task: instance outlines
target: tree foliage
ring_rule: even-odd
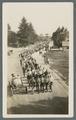
[[[23,17],[19,25],[17,33],[11,30],[11,27],[8,23],[8,46],[14,46],[12,47],[22,46],[26,46],[32,44],[33,44],[38,41],[39,42],[43,41],[47,41],[48,37],[48,35],[45,36],[45,37],[41,35],[42,36],[40,36],[36,34],[34,29],[32,23],[28,23],[26,19],[24,18],[26,17]],[[63,27],[61,29],[59,26],[55,32],[53,32],[52,37],[51,37],[54,42],[54,46],[61,47],[62,45],[62,41],[63,41],[67,38],[65,37],[69,37],[69,33],[68,30]]]
[[[12,31],[10,25],[8,23],[8,46],[11,46],[16,47],[17,43],[17,37],[16,33]]]
[[[23,17],[19,26],[19,29],[17,33],[18,41],[21,47],[22,46],[26,46],[30,44],[35,42],[37,38],[37,34],[35,32],[33,27],[31,23],[27,23],[26,19],[24,18],[26,17]]]
[[[12,32],[10,25],[8,23],[8,45],[11,46],[26,46],[30,44],[34,44],[38,39],[38,35],[36,34],[34,29],[32,25],[32,23],[27,23],[26,19],[24,18],[26,17],[23,17],[20,24],[19,25],[17,33],[16,34],[13,30]]]

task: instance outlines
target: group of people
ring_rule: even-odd
[[[39,92],[38,93],[41,91],[43,91],[43,93],[46,89],[46,91],[51,90],[52,92],[52,86],[53,82],[51,81],[51,77],[50,72],[49,72],[45,69],[38,65],[35,59],[31,56],[25,57],[22,53],[19,55],[20,59],[20,64],[22,69],[23,75],[27,80],[29,87],[29,88],[33,88],[31,89],[33,90],[37,89],[35,90]]]

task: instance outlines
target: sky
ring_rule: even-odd
[[[37,34],[47,34],[47,32],[50,36],[60,25],[60,27],[64,26],[65,27],[69,30],[71,29],[72,20],[73,16],[73,4],[71,3],[4,3],[3,6],[3,15],[5,20],[7,24],[10,24],[12,30],[16,32],[18,31],[18,28],[22,18],[23,18],[23,16],[25,17],[28,23],[30,23],[31,22]]]

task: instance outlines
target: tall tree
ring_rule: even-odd
[[[36,34],[34,29],[31,22],[30,24],[29,22],[28,29],[28,41],[29,43],[33,43],[36,42],[37,38],[37,34]]]
[[[23,17],[19,26],[19,31],[17,33],[19,43],[23,46],[25,45],[25,42],[27,42],[28,31],[27,33],[28,29],[28,23],[26,21],[25,17]]]
[[[32,25],[32,23],[27,23],[26,19],[24,18],[26,17],[23,17],[19,26],[19,29],[17,33],[18,39],[19,42],[21,46],[26,46],[32,43],[34,43],[37,37],[37,36],[34,29]]]

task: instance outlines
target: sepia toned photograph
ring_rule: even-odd
[[[3,3],[3,19],[2,17],[3,23],[2,22],[3,30],[3,116],[6,117],[30,117],[28,118],[35,117],[69,117],[73,117],[73,3],[60,2],[40,3],[31,2],[19,3],[12,3],[7,2],[9,3]]]

